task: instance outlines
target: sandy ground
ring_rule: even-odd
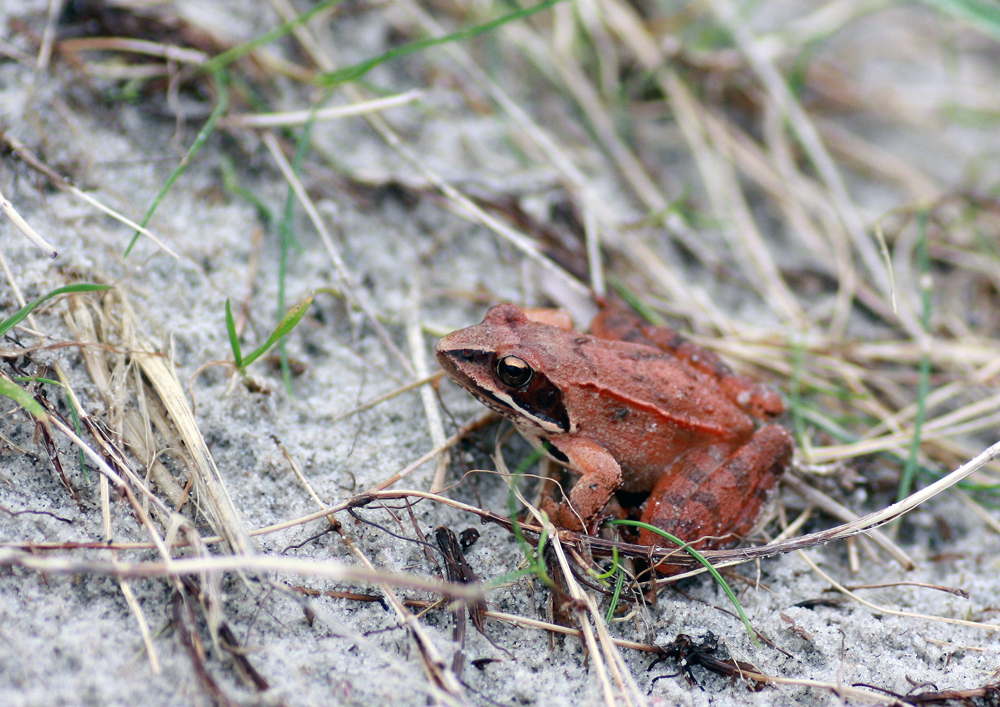
[[[197,421],[245,529],[259,528],[317,510],[287,461],[293,458],[323,503],[334,503],[397,472],[433,446],[419,393],[411,393],[334,424],[334,416],[398,387],[407,377],[360,315],[324,293],[288,341],[288,354],[305,365],[287,394],[274,367],[259,362],[250,371],[263,388],[231,383],[223,367],[198,368],[229,356],[223,303],[249,301],[248,346],[263,339],[276,316],[278,247],[271,231],[255,246],[258,217],[252,205],[222,190],[219,161],[233,158],[240,182],[277,213],[284,205],[287,187],[258,140],[246,132],[240,140],[214,136],[161,206],[151,226],[181,257],[171,258],[143,238],[128,259],[122,258],[131,230],[48,185],[9,154],[0,159],[0,188],[32,226],[60,250],[56,260],[46,259],[3,220],[2,247],[15,281],[29,298],[76,279],[117,283],[131,304],[145,336],[171,355],[183,386],[194,376]],[[258,578],[224,577],[224,618],[271,689],[254,692],[206,640],[206,667],[226,698],[209,696],[173,625],[172,586],[164,579],[134,579],[128,582],[150,627],[161,668],[154,673],[118,580],[84,573],[66,576],[7,566],[0,571],[0,702],[4,705],[202,705],[216,703],[302,705],[425,704],[434,697],[414,644],[388,605],[319,595],[308,600],[276,591]],[[753,647],[718,587],[699,577],[664,592],[656,605],[610,627],[615,638],[666,643],[679,634],[718,636],[738,658],[772,675],[847,685],[862,683],[905,694],[916,685],[972,689],[996,680],[1000,651],[996,632],[887,612],[826,592],[829,586],[797,555],[741,567],[737,590],[753,625],[777,647]],[[419,185],[421,178],[358,117],[316,126],[317,143],[341,171],[308,175],[323,188],[318,208],[334,229],[335,244],[402,349],[410,355],[403,328],[415,287],[419,289],[421,318],[432,332],[478,322],[488,305],[447,295],[485,288],[489,301],[542,302],[539,272],[485,229],[449,211],[438,198],[390,188],[363,188],[345,178]],[[138,220],[176,162],[175,124],[161,98],[131,103],[103,99],[59,61],[51,73],[35,74],[29,64],[8,58],[0,62],[0,117],[6,129],[107,204]],[[919,568],[908,573],[883,555],[861,555],[860,573],[848,573],[844,544],[811,550],[808,556],[844,584],[913,580],[961,588],[969,598],[909,585],[860,591],[866,600],[898,611],[996,624],[1000,589],[1000,538],[955,498],[942,497],[908,516],[899,539]],[[553,174],[526,167],[507,137],[487,116],[475,113],[446,81],[426,86],[407,62],[375,73],[372,80],[398,89],[426,88],[418,103],[386,112],[386,118],[438,172],[470,189],[513,190],[545,203]],[[65,440],[58,446],[76,502],[60,481],[25,414],[5,403],[0,474],[0,540],[12,542],[103,541],[97,470],[85,474]],[[475,704],[593,705],[603,703],[597,675],[579,640],[487,620],[488,641],[470,627],[465,648],[465,700]],[[840,698],[822,689],[785,685],[752,692],[743,685],[696,669],[699,687],[678,676],[669,662],[648,671],[651,655],[624,649],[623,658],[650,705],[834,704]],[[407,516],[368,507],[357,514],[377,527],[340,514],[346,533],[382,569],[433,577],[436,571],[420,548],[386,533],[413,534]],[[424,534],[443,524],[457,530],[476,526],[484,536],[467,555],[480,577],[495,578],[518,568],[521,550],[506,532],[445,506],[421,502],[412,512]],[[298,213],[288,281],[288,302],[337,283],[331,261],[310,224]],[[346,544],[320,521],[254,538],[260,554],[352,562]],[[101,411],[99,395],[76,347],[36,351],[31,360],[40,365],[61,364],[86,410]],[[547,592],[525,579],[488,592],[490,607],[500,611],[544,620]],[[347,60],[375,54],[383,37],[361,15],[347,17],[332,30]],[[275,25],[271,9],[244,3],[218,8],[233,38],[250,38]],[[449,492],[454,499],[500,511],[506,508],[506,486],[485,472]],[[451,613],[438,608],[421,619],[426,635],[449,662],[454,650]],[[111,495],[112,538],[119,542],[147,540],[126,501]],[[71,340],[64,301],[38,315],[43,344]],[[42,29],[46,2],[3,2],[0,27],[17,17]],[[442,398],[459,424],[481,413],[476,403],[448,383]],[[272,577],[275,583],[321,591],[379,589],[317,578]],[[405,481],[406,488],[428,489],[435,467],[428,463]],[[186,147],[206,115],[194,104],[181,141]],[[960,166],[944,166],[934,174],[957,185],[964,179]],[[493,468],[477,450],[463,457],[466,468]],[[719,284],[720,297],[753,313],[752,306]],[[154,551],[122,551],[121,560],[154,560]],[[66,413],[61,390],[48,384],[43,390]],[[6,283],[0,297],[5,313],[16,308]],[[107,560],[107,552],[79,550],[72,557]],[[868,194],[873,206],[882,209],[892,194]],[[862,493],[854,495],[857,511],[872,510]],[[29,331],[15,337],[24,346],[38,341]],[[790,513],[804,505],[786,490]],[[426,335],[423,354],[430,359],[434,336]],[[812,530],[835,523],[817,515]],[[924,159],[945,148],[928,143]],[[30,52],[22,36],[6,39]],[[489,449],[494,430],[478,440]],[[603,157],[589,155],[598,174]],[[903,133],[886,142],[915,140]]]

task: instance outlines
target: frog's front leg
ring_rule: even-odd
[[[569,503],[559,503],[551,498],[544,499],[542,507],[556,526],[578,531],[590,531],[594,520],[601,512],[612,496],[622,484],[622,471],[617,461],[602,447],[589,439],[577,437],[554,438],[546,442],[549,454],[581,475],[569,493]]]
[[[733,545],[752,531],[773,489],[791,461],[793,450],[793,438],[784,428],[777,425],[768,425],[757,431],[748,442],[734,452],[718,447],[694,450],[686,455],[671,472],[661,477],[651,493],[642,514],[643,521],[669,532],[697,549],[714,549]],[[669,542],[649,530],[641,530],[639,544],[669,546]]]

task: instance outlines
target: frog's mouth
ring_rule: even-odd
[[[449,350],[443,350],[439,349],[436,353],[436,358],[443,369],[452,379],[486,406],[503,415],[510,417],[515,415],[516,411],[502,400],[491,393],[477,375],[472,375],[489,369],[489,360],[492,355],[491,351],[479,351],[471,349]]]

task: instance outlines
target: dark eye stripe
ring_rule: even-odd
[[[446,355],[453,358],[468,362],[479,360],[483,360],[491,356],[492,352],[483,350],[466,348],[460,349],[453,349],[442,352]]]
[[[561,391],[543,374],[536,371],[533,379],[523,391],[509,391],[511,398],[524,414],[556,426],[564,432],[568,432],[571,426],[568,413],[563,403]]]
[[[555,459],[560,462],[565,464],[569,462],[568,457],[555,447],[550,441],[543,439],[542,444],[546,451]]]

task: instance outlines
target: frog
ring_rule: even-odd
[[[434,353],[447,376],[489,408],[510,420],[526,440],[578,477],[566,500],[545,496],[541,507],[558,527],[592,534],[607,516],[603,513],[616,492],[649,494],[640,508],[640,520],[670,533],[698,550],[729,548],[753,530],[793,457],[793,437],[775,421],[785,410],[779,393],[734,371],[713,352],[694,343],[670,328],[646,324],[634,314],[615,307],[604,307],[591,324],[589,335],[575,331],[567,318],[538,313],[507,303],[491,307],[481,323],[450,333],[438,341]],[[657,533],[641,528],[637,543],[650,546],[671,546]]]

